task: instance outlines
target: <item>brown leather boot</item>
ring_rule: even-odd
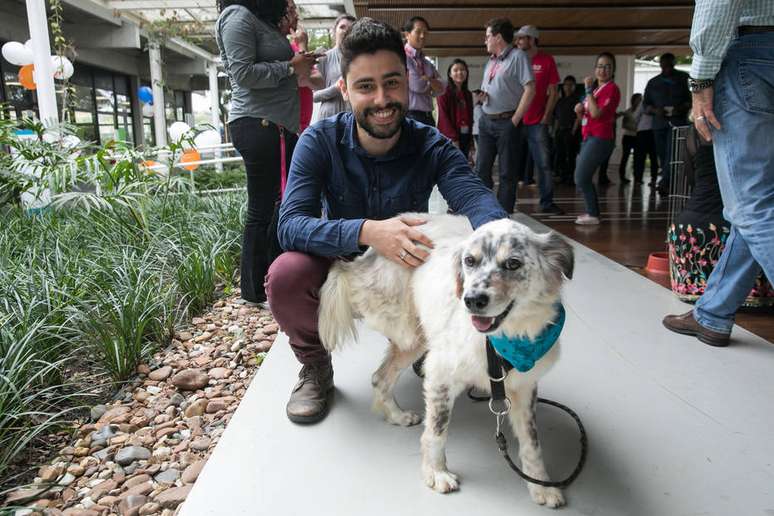
[[[323,419],[327,414],[329,406],[329,396],[333,389],[333,371],[330,359],[322,362],[304,365],[299,374],[299,380],[292,392],[286,407],[286,414],[292,422],[305,424],[314,423]]]
[[[662,322],[667,329],[680,334],[696,336],[702,342],[709,345],[717,347],[724,347],[729,345],[730,337],[730,333],[721,333],[705,328],[698,323],[693,316],[693,310],[683,314],[677,315],[669,315],[665,317]]]

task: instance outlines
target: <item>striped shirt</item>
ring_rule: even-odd
[[[690,38],[690,45],[694,53],[690,76],[696,79],[713,79],[718,73],[731,41],[735,37],[737,26],[774,26],[774,0],[696,0],[695,8]]]

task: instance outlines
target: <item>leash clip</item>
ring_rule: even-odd
[[[510,399],[506,397],[500,400],[497,400],[491,397],[488,404],[490,410],[493,414],[499,418],[506,415],[510,412],[511,406]],[[496,410],[494,406],[495,402],[502,402],[504,406],[502,410]]]

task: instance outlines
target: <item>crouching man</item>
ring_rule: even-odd
[[[326,416],[333,385],[331,358],[320,342],[317,321],[320,289],[334,260],[360,254],[368,247],[404,267],[418,267],[429,255],[418,244],[432,247],[432,243],[421,231],[421,221],[396,216],[401,212],[426,212],[430,195],[435,184],[454,212],[468,216],[474,228],[507,215],[491,192],[472,171],[464,155],[435,129],[406,118],[409,94],[405,52],[399,33],[387,24],[363,17],[354,24],[341,44],[342,77],[339,82],[343,97],[351,104],[352,110],[321,121],[308,128],[299,139],[293,156],[278,225],[279,241],[286,252],[274,261],[266,277],[266,290],[274,317],[288,337],[291,346],[302,368],[286,409],[288,418],[295,423],[314,423]]]

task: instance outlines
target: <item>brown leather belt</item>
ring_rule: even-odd
[[[500,119],[513,118],[512,117],[515,112],[516,111],[508,111],[510,112],[505,112],[493,114],[484,113],[489,119],[493,119],[495,120]]]
[[[739,36],[747,35],[748,34],[761,33],[774,32],[774,26],[738,26],[738,32]]]

